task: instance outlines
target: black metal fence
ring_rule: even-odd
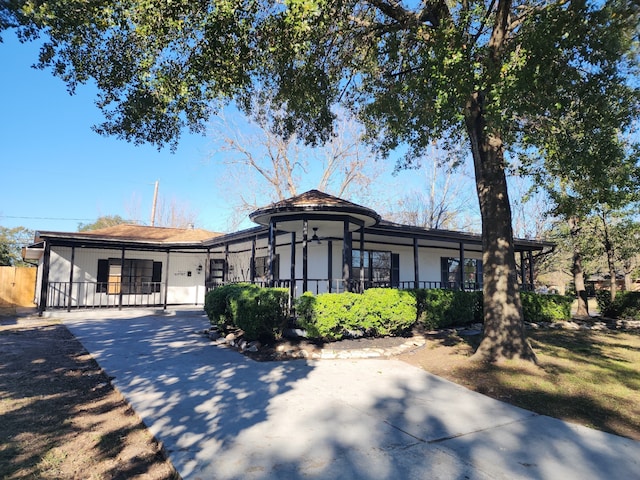
[[[46,308],[51,309],[98,308],[139,307],[152,307],[164,305],[164,284],[160,282],[139,282],[135,284],[122,284],[118,282],[50,282],[48,286]]]

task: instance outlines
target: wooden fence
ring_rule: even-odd
[[[25,307],[34,306],[34,299],[35,293],[37,268],[27,267],[0,266],[0,307],[10,307],[23,306]]]

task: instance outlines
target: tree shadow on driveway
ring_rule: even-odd
[[[230,349],[218,347],[197,332],[209,326],[205,316],[148,316],[128,319],[108,318],[65,321],[67,326],[96,358],[156,437],[163,443],[173,463],[185,479],[265,479],[330,478],[353,479],[430,478],[596,478],[599,471],[612,478],[638,470],[639,443],[586,429],[577,428],[494,400],[395,360],[343,360],[256,362]],[[566,458],[568,454],[583,466],[576,466]]]

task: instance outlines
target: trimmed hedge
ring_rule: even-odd
[[[435,289],[418,289],[412,291],[417,303],[418,320],[425,328],[430,329],[442,328],[454,325],[464,325],[474,323],[479,323],[483,321],[482,292],[478,291],[471,292]]]
[[[350,336],[375,336],[398,335],[408,330],[417,322],[429,330],[483,322],[482,292],[472,292],[432,289],[403,290],[375,288],[361,293],[326,293],[315,296],[307,292],[297,299],[296,306],[299,325],[306,330],[309,337],[333,341]],[[224,329],[231,326],[243,329],[248,340],[280,338],[287,322],[287,308],[288,290],[279,288],[262,288],[252,284],[242,283],[222,286],[207,293],[205,300],[205,310],[212,324]],[[521,296],[525,320],[534,322],[570,320],[573,297],[556,295],[543,295],[522,291]],[[632,318],[640,318],[640,293],[628,297],[627,302],[623,303],[625,295],[619,295],[618,300],[626,315]]]
[[[596,299],[601,315],[605,317],[638,320],[640,320],[640,292],[628,291],[617,291],[615,300],[611,303],[610,292],[606,290],[598,290],[596,293]]]
[[[361,294],[347,292],[338,294],[334,293],[326,293],[315,296],[307,291],[297,300],[296,309],[300,326],[306,330],[309,337],[332,341],[339,340],[347,336],[374,336],[397,335],[410,328],[415,322],[417,313],[415,298],[410,292],[393,289],[374,288],[367,290]]]
[[[287,323],[287,315],[288,289],[280,288],[262,288],[252,284],[243,283],[222,286],[208,292],[205,298],[205,310],[212,324],[224,329],[232,326],[242,329],[247,340],[254,340],[259,339],[266,340],[280,337]]]
[[[566,321],[571,319],[571,307],[574,300],[572,296],[540,294],[530,292],[520,292],[523,309],[525,321],[536,322],[544,321],[549,322]]]

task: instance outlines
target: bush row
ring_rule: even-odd
[[[483,322],[482,292],[471,292],[431,289],[403,290],[375,288],[360,294],[347,292],[343,293],[327,293],[316,295],[307,292],[298,299],[295,306],[299,325],[306,330],[309,337],[332,341],[351,336],[376,336],[397,335],[407,331],[417,323],[428,329],[442,328],[454,325],[462,325]],[[205,309],[212,323],[220,327],[234,326],[243,329],[247,338],[279,337],[286,325],[287,315],[286,305],[288,291],[284,289],[262,288],[249,284],[235,284],[217,288],[206,295]],[[570,319],[572,298],[558,295],[541,295],[523,291],[521,295],[525,319],[529,321],[558,321]]]
[[[612,318],[616,318],[640,320],[640,292],[628,291],[623,291],[617,292],[615,300],[612,302],[610,298],[610,292],[605,290],[597,290],[596,297],[598,307],[602,316]]]
[[[276,338],[280,336],[286,326],[288,318],[288,288],[262,288],[252,284],[240,283],[222,286],[208,292],[205,298],[205,310],[212,325],[224,329],[230,326],[237,327],[243,330],[248,340],[263,340]]]
[[[376,336],[397,335],[409,329],[416,322],[416,304],[415,297],[410,292],[392,289],[375,288],[366,290],[361,294],[347,292],[338,294],[326,293],[315,296],[308,292],[301,296],[296,303],[296,310],[299,325],[306,330],[309,337],[330,340],[338,340],[346,336]]]
[[[416,299],[417,311],[417,321],[428,329],[443,328],[454,325],[465,325],[483,321],[482,295],[481,291],[470,292],[449,290],[431,289],[420,289],[412,291]]]

